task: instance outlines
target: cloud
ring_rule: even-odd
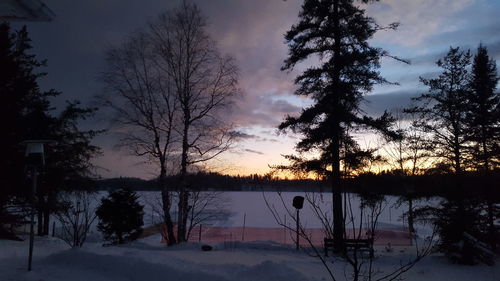
[[[243,100],[238,101],[232,115],[227,117],[240,126],[246,126],[277,127],[283,120],[284,116],[288,114],[292,115],[300,112],[301,107],[288,101],[286,96],[279,99],[275,99],[273,94],[263,94],[259,95],[246,95]]]
[[[255,135],[251,135],[240,131],[234,131],[230,134],[237,140],[241,140],[254,139],[259,138],[259,137]]]
[[[425,43],[432,45],[448,45],[452,42],[478,42],[485,41],[489,42],[494,41],[498,41],[500,38],[500,20],[498,23],[486,25],[487,26],[477,26],[465,29],[461,29],[450,31],[436,33],[428,37]],[[463,40],[463,38],[467,38],[467,41]]]
[[[500,40],[489,44],[484,45],[488,48],[488,50],[490,57],[491,57],[497,60],[497,61],[500,60]]]
[[[262,152],[250,149],[244,149],[245,153],[246,152],[252,153],[260,155],[264,155],[264,153],[262,153]]]
[[[418,96],[422,92],[417,90],[409,90],[407,91],[399,91],[381,94],[371,95],[367,95],[365,98],[366,102],[362,104],[362,109],[367,114],[371,116],[378,116],[382,115],[385,110],[390,111],[396,109],[400,109],[408,107],[411,105],[411,98]]]
[[[395,32],[381,32],[376,35],[376,39],[381,42],[385,42],[388,44],[396,44],[409,47],[416,46],[422,46],[428,36],[436,32],[448,28],[450,29],[454,26],[448,20],[456,14],[468,8],[475,1],[471,0],[413,0],[409,1],[393,0],[386,0],[369,6],[367,10],[370,16],[371,14],[381,25],[386,25],[393,22],[399,22],[402,26]]]

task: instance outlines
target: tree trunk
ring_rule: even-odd
[[[496,237],[496,233],[495,218],[494,211],[495,207],[493,202],[491,198],[493,196],[489,196],[487,200],[487,204],[488,224],[490,245],[493,251],[496,252],[497,248]]]
[[[188,211],[188,203],[187,184],[186,180],[188,160],[188,154],[189,146],[188,142],[189,122],[190,116],[189,112],[185,110],[184,113],[184,127],[183,134],[182,153],[181,160],[180,183],[179,201],[178,203],[177,236],[178,242],[184,242],[186,238],[186,226]]]
[[[37,213],[37,235],[39,236],[43,236],[43,222],[44,222],[43,218],[44,210],[46,206],[46,203],[43,195],[42,190],[43,187],[39,184],[37,189],[36,192],[36,199],[37,199],[35,204]]]
[[[333,203],[334,247],[337,251],[343,251],[344,245],[343,241],[344,229],[344,223],[342,211],[342,194],[340,170],[340,123],[337,116],[339,113],[337,109],[338,107],[338,97],[339,99],[338,87],[340,80],[340,71],[338,63],[340,55],[340,29],[339,6],[339,1],[334,1],[333,7],[334,23],[334,32],[335,39],[333,79],[335,93],[333,93],[332,116],[334,120],[333,128],[332,175],[332,199]]]
[[[408,199],[408,223],[409,231],[412,235],[415,231],[414,226],[414,222],[413,205],[413,201],[411,197],[409,198]]]
[[[163,159],[162,160],[160,175],[159,180],[159,185],[161,190],[162,200],[163,217],[167,232],[167,245],[172,245],[177,242],[175,237],[173,227],[173,223],[170,214],[171,201],[170,194],[166,186],[165,180],[166,174],[165,165]]]
[[[484,167],[483,167],[487,174],[489,170],[489,160],[487,148],[486,131],[486,129],[484,125],[482,127],[482,141],[481,139],[482,144],[483,156]]]
[[[50,210],[49,208],[45,208],[43,212],[43,235],[49,235],[50,216]]]
[[[334,144],[333,158],[332,169],[332,191],[333,213],[333,220],[334,228],[333,233],[334,237],[334,248],[338,251],[343,251],[343,246],[344,224],[342,208],[342,193],[340,171],[340,164],[339,155],[340,151],[339,146]]]
[[[49,235],[50,220],[50,216],[52,212],[52,210],[55,210],[56,206],[56,198],[55,194],[52,193],[48,194],[47,199],[45,206],[43,210],[44,216],[43,231],[43,235]]]
[[[37,235],[39,236],[43,236],[43,212],[40,208],[40,204],[37,212]],[[40,203],[40,201],[38,202]]]
[[[164,222],[166,226],[167,232],[167,239],[168,237],[167,245],[173,245],[177,243],[176,238],[174,234],[174,231],[172,219],[170,215],[170,192],[166,189],[168,188],[164,187],[161,193],[162,197],[163,211]]]

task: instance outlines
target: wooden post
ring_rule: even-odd
[[[35,198],[37,183],[37,170],[36,166],[33,166],[32,173],[32,202],[30,218],[30,233],[29,250],[28,271],[31,271],[32,265],[32,259],[34,243],[34,230],[35,210],[36,212],[35,203]]]
[[[200,224],[199,229],[199,242],[201,242],[202,228],[202,224]]]
[[[286,222],[286,214],[284,214],[284,227],[283,225],[284,229],[283,227],[284,231],[284,244],[286,244],[287,229],[286,226],[287,225]]]
[[[242,241],[244,241],[244,237],[246,224],[246,213],[244,213],[243,227],[242,236]]]
[[[297,214],[296,221],[296,250],[299,250],[299,225],[300,227],[299,218],[299,209],[297,209],[296,214]]]

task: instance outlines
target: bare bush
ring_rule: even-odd
[[[187,239],[191,236],[193,228],[205,224],[210,224],[216,221],[222,221],[227,220],[230,215],[228,203],[229,202],[223,192],[214,191],[204,192],[190,192],[188,223]]]
[[[58,236],[73,248],[82,247],[87,237],[89,230],[96,218],[95,208],[93,208],[91,204],[95,199],[94,194],[82,191],[60,194],[60,198],[63,203],[63,208],[56,212],[56,216],[61,225],[62,233]]]
[[[190,238],[194,229],[202,225],[209,225],[219,221],[224,221],[228,219],[230,215],[229,205],[229,201],[224,194],[224,192],[214,191],[199,191],[190,193],[188,204],[187,235],[187,241]],[[153,217],[157,217],[159,222],[163,221],[163,208],[162,206],[163,202],[158,195],[148,202],[148,203],[153,213]],[[156,221],[152,218],[152,224],[155,225]]]
[[[288,207],[283,198],[282,194],[278,192],[281,204],[286,213],[292,220],[287,222],[282,219],[282,216],[275,205],[270,203],[264,195],[264,199],[268,208],[278,224],[286,228],[291,231],[296,231],[295,225],[298,225],[298,231],[300,238],[305,240],[313,252],[313,256],[319,258],[332,280],[336,281],[340,279],[357,281],[361,280],[370,281],[395,280],[414,266],[421,260],[432,252],[434,244],[434,230],[432,235],[426,238],[423,245],[419,245],[419,241],[416,235],[412,236],[414,244],[414,255],[407,260],[402,260],[389,272],[376,269],[374,263],[375,255],[369,255],[363,254],[363,251],[354,246],[350,252],[346,248],[341,252],[336,252],[349,266],[341,273],[335,271],[332,265],[334,261],[323,255],[317,245],[314,244],[303,223],[297,223],[297,216],[294,215],[294,210]],[[361,199],[361,203],[359,207],[359,217],[355,217],[355,210],[351,202],[351,194],[344,194],[344,239],[348,238],[357,240],[366,239],[376,239],[378,222],[380,215],[387,205],[383,195],[367,196]],[[323,225],[325,238],[333,238],[333,233],[332,222],[333,218],[329,208],[324,208],[328,204],[324,200],[323,194],[311,193],[306,195],[306,200],[313,212]],[[374,251],[372,242],[370,252]]]

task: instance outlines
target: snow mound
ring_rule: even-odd
[[[145,280],[151,281],[180,280],[193,281],[197,280],[214,281],[223,281],[228,280],[223,277],[205,272],[199,272],[191,270],[187,271],[177,266],[168,264],[167,260],[165,264],[159,264],[148,262],[138,258],[128,256],[106,255],[97,254],[76,250],[70,250],[62,253],[54,254],[44,259],[37,265],[35,269],[41,280],[66,280],[83,281],[92,280],[96,281],[105,280],[128,280],[132,281]]]
[[[270,261],[265,261],[260,264],[254,266],[240,272],[236,274],[232,280],[251,281],[274,280],[278,280],[299,281],[308,280],[303,274],[285,265]]]
[[[192,281],[198,280],[209,281],[222,281],[237,280],[241,281],[274,280],[287,280],[291,281],[308,280],[303,274],[284,264],[271,261],[265,261],[254,266],[234,265],[228,267],[216,266],[211,267],[199,265],[195,267],[191,266],[187,267],[182,265],[179,260],[166,256],[163,264],[128,255],[106,255],[93,253],[81,250],[68,250],[50,255],[37,261],[32,272],[17,272],[16,276],[7,276],[7,280],[20,280],[55,281],[61,280],[84,281],[90,280],[97,281],[117,281],[121,280],[136,281],[142,280],[153,281],[175,280]]]

